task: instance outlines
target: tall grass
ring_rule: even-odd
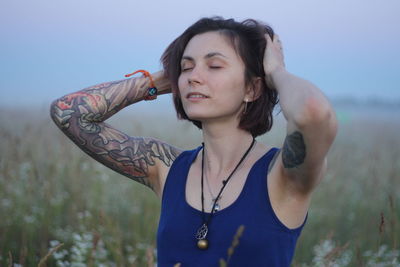
[[[87,156],[72,144],[51,122],[46,110],[31,111],[0,110],[0,266],[13,266],[37,266],[41,259],[47,255],[46,261],[41,266],[96,266],[148,266],[155,254],[156,232],[160,207],[159,201],[150,190],[105,168]],[[318,262],[333,262],[354,265],[367,265],[373,261],[384,261],[398,258],[400,230],[400,143],[398,136],[400,124],[391,119],[371,119],[365,116],[342,120],[338,136],[329,154],[329,172],[314,194],[307,224],[299,240],[293,266],[322,266]],[[111,123],[133,135],[154,136],[186,149],[200,145],[201,133],[190,124],[176,121],[173,115],[166,115],[162,118],[150,115],[132,117],[127,113],[112,119]],[[277,146],[283,142],[285,128],[279,118],[271,133],[257,140]],[[47,254],[53,247],[52,255]]]

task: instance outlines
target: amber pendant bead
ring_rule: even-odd
[[[197,244],[198,248],[202,250],[206,250],[208,247],[208,241],[205,239],[201,239],[199,240],[198,240]]]

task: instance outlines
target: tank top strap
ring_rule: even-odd
[[[195,149],[191,150],[192,154],[191,152],[188,159],[189,163],[189,168],[190,166],[194,161],[198,154],[202,148],[202,146],[200,146]]]
[[[270,165],[275,155],[279,152],[279,148],[272,148],[259,159],[255,164],[254,168],[253,168],[255,173],[254,174],[257,178],[258,179],[254,179],[257,185],[257,186],[264,185],[265,185],[268,173],[268,169],[270,168]]]
[[[276,154],[280,150],[277,148],[272,148],[255,162],[250,171],[244,188],[243,187],[244,192],[243,192],[246,199],[244,202],[248,204],[249,203],[260,203],[261,205],[268,204],[269,199],[265,199],[266,194],[268,194],[267,189],[267,179],[269,166],[272,160]]]
[[[163,205],[168,199],[168,202],[180,203],[183,201],[178,197],[184,197],[185,187],[187,178],[187,174],[191,165],[195,159],[197,155],[202,148],[202,145],[197,148],[192,150],[182,152],[175,160],[171,166],[164,186],[162,200]]]

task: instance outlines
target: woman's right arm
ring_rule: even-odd
[[[93,158],[108,167],[120,173],[151,188],[161,198],[163,183],[172,163],[182,151],[155,138],[141,137],[131,137],[104,122],[108,118],[126,106],[142,100],[146,94],[150,83],[149,78],[141,77],[99,84],[65,96],[54,101],[51,105],[50,115],[56,124],[76,145]],[[170,93],[169,83],[163,76],[162,72],[158,72],[152,75],[159,94]]]

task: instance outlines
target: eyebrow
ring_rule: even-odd
[[[216,56],[220,56],[224,58],[228,58],[222,54],[218,52],[211,52],[204,56],[205,59],[208,59]],[[181,61],[185,60],[194,61],[194,59],[192,57],[188,56],[182,56],[182,57]]]

